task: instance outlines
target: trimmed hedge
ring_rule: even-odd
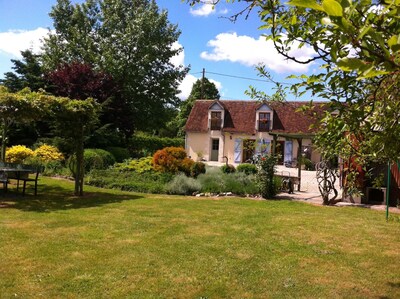
[[[169,147],[184,147],[184,139],[180,138],[172,138],[162,137],[164,138],[153,136],[139,135],[135,135],[130,139],[129,149],[134,157],[139,157],[152,156],[157,151],[164,148]]]

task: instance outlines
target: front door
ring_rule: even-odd
[[[212,139],[211,154],[211,161],[218,161],[219,153],[219,139]]]
[[[278,157],[278,164],[283,164],[284,160],[284,158],[285,150],[284,152],[285,146],[285,142],[283,141],[277,141],[276,146],[276,154]]]

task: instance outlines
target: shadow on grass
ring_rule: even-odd
[[[136,200],[144,197],[133,194],[117,194],[107,190],[92,192],[84,192],[84,196],[78,197],[74,195],[70,188],[66,188],[58,185],[43,185],[38,188],[38,195],[36,196],[32,195],[32,190],[23,197],[21,191],[18,192],[14,189],[9,190],[9,192],[3,195],[1,190],[0,199],[0,209],[16,209],[24,211],[47,212],[62,210],[77,209],[102,206],[107,204],[116,203],[128,200]]]

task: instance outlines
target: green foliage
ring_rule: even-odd
[[[116,162],[122,162],[130,158],[130,154],[128,149],[120,147],[107,147],[106,150],[112,154],[115,158]]]
[[[139,173],[149,172],[153,170],[153,164],[152,166],[153,157],[149,156],[150,157],[143,157],[139,159],[135,159],[125,160],[124,162],[116,164],[114,168],[120,171],[133,171]]]
[[[132,135],[135,130],[157,130],[163,127],[169,115],[169,107],[176,107],[179,102],[177,96],[179,83],[187,73],[187,69],[183,66],[174,66],[171,62],[171,58],[180,53],[184,49],[173,47],[174,42],[178,40],[180,33],[176,25],[169,23],[167,12],[159,9],[155,1],[149,0],[134,1],[116,0],[112,1],[106,0],[93,1],[87,0],[82,3],[74,4],[66,0],[58,0],[50,13],[54,29],[44,41],[42,58],[43,66],[46,71],[56,70],[59,65],[75,62],[85,63],[92,66],[97,70],[110,74],[118,86],[117,90],[109,100],[112,108],[110,112],[113,116],[113,125],[128,138]]]
[[[220,168],[222,172],[227,174],[232,173],[234,173],[236,170],[234,166],[230,164],[226,164],[222,166],[220,167],[222,168]]]
[[[115,163],[115,159],[113,155],[109,152],[102,149],[85,149],[84,152],[84,156],[85,172],[88,172],[94,169],[105,169],[111,166]]]
[[[231,192],[238,195],[254,194],[258,194],[258,187],[256,183],[256,178],[252,175],[247,175],[243,173],[223,173],[218,169],[210,169],[204,174],[198,175],[198,180],[201,184],[201,192],[219,193],[226,192]]]
[[[205,163],[201,162],[194,162],[192,166],[191,165],[190,176],[197,179],[198,175],[206,173],[206,167]]]
[[[166,147],[184,147],[184,139],[180,138],[169,138],[165,137],[163,138],[155,136],[151,136],[143,134],[135,134],[130,141],[130,150],[135,157],[140,157],[145,156],[152,155],[158,150],[162,149]]]
[[[111,168],[106,170],[93,170],[86,176],[85,183],[92,186],[129,191],[158,194],[165,193],[165,185],[174,178],[169,173],[145,172],[141,173],[131,172],[121,172],[116,169]]]
[[[192,195],[193,193],[201,190],[201,186],[200,182],[193,178],[187,176],[183,174],[177,174],[173,179],[173,180],[166,185],[166,191],[168,194],[185,195]]]
[[[37,91],[42,88],[45,89],[45,81],[43,77],[43,71],[41,65],[39,61],[39,55],[33,53],[32,50],[28,49],[29,50],[21,51],[22,60],[11,59],[11,62],[15,65],[11,68],[16,72],[8,72],[4,74],[4,79],[0,79],[0,83],[7,87],[9,91],[13,92],[17,92],[25,88],[29,88],[34,91]]]
[[[257,169],[256,165],[247,163],[243,163],[239,165],[238,165],[236,169],[238,172],[242,172],[246,174],[247,175],[255,174],[257,173]]]
[[[277,164],[277,160],[276,156],[270,155],[266,155],[261,157],[258,161],[258,170],[257,179],[260,192],[262,197],[266,199],[270,199],[274,197],[277,193],[276,192],[277,188],[275,184],[274,176],[275,170]]]

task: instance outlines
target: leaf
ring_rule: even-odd
[[[400,35],[394,35],[388,40],[388,44],[390,48],[394,51],[395,51],[395,52],[400,50]]]
[[[329,15],[331,16],[335,16],[339,17],[343,16],[343,11],[342,7],[339,3],[334,0],[324,0],[322,3],[322,7],[325,12]]]
[[[316,1],[310,0],[293,0],[286,3],[289,5],[307,8],[316,10],[320,11],[324,11],[321,5],[319,5]]]
[[[342,58],[344,59],[340,59],[337,63],[338,67],[344,71],[349,71],[358,70],[362,68],[366,65],[362,60],[355,58]]]

